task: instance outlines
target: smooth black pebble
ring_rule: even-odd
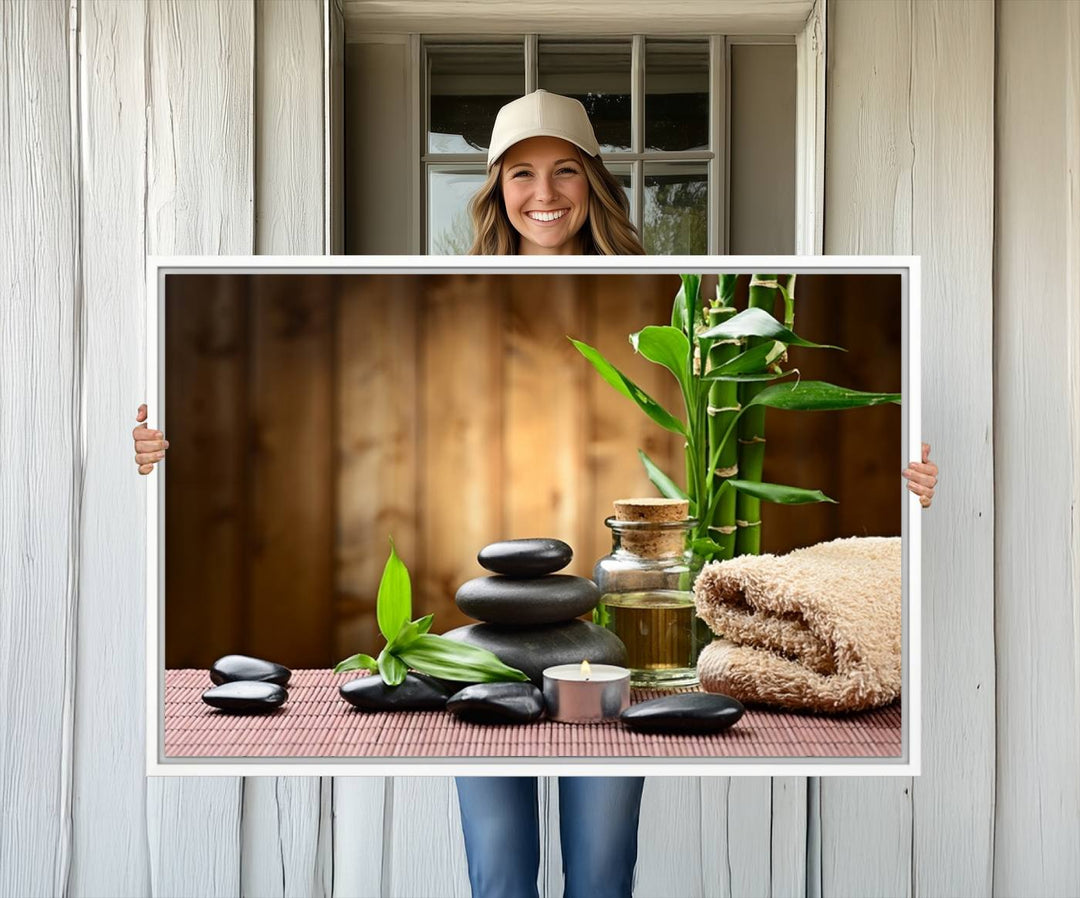
[[[230,654],[222,657],[215,661],[210,669],[210,679],[216,685],[237,681],[261,681],[287,685],[292,672],[280,664],[249,656],[237,654]]]
[[[544,668],[560,664],[588,662],[626,666],[627,660],[626,648],[620,639],[607,629],[588,622],[575,620],[530,628],[509,627],[488,623],[471,624],[445,633],[445,637],[478,646],[492,652],[506,664],[525,673],[534,685],[542,688]]]
[[[621,720],[635,730],[652,733],[716,733],[730,727],[743,716],[745,708],[738,700],[721,694],[701,693],[686,693],[667,696],[632,705],[621,713]]]
[[[445,707],[448,694],[438,681],[425,675],[409,672],[402,683],[396,686],[388,686],[377,673],[361,677],[343,684],[339,689],[341,696],[353,706],[366,711],[390,711],[401,710],[414,711],[439,710]]]
[[[499,575],[476,578],[468,581],[458,589],[455,599],[461,611],[475,619],[491,623],[513,626],[526,626],[555,623],[571,620],[593,609],[600,599],[600,592],[593,581],[576,576],[556,574],[537,578],[522,579]]]
[[[202,699],[206,704],[225,711],[242,712],[261,712],[270,711],[281,706],[288,696],[285,688],[279,684],[260,681],[232,681],[206,690],[202,695]]]
[[[480,550],[476,559],[482,566],[493,573],[522,578],[538,577],[558,571],[569,564],[573,556],[572,548],[562,540],[547,538],[528,538],[507,540],[493,543]]]
[[[453,695],[447,702],[446,709],[467,722],[483,724],[520,724],[532,722],[541,716],[544,710],[543,694],[532,683],[514,682],[483,683],[469,686]]]

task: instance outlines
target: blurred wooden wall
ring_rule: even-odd
[[[166,502],[166,663],[168,667],[206,666],[225,652],[250,652],[296,667],[325,667],[353,652],[378,649],[375,597],[391,534],[413,576],[415,616],[434,611],[438,633],[468,621],[452,602],[459,584],[484,572],[474,560],[479,547],[494,540],[528,536],[556,536],[575,547],[571,573],[590,577],[593,562],[611,547],[604,521],[615,498],[654,494],[637,457],[638,446],[681,480],[683,446],[602,381],[565,338],[570,335],[592,344],[668,408],[681,409],[677,388],[667,372],[634,355],[626,335],[650,323],[667,323],[678,280],[674,276],[458,275],[277,276],[177,276],[167,291],[166,424],[169,443]],[[840,506],[764,507],[764,549],[779,552],[839,535],[900,533],[899,411],[894,407],[835,413],[770,412],[765,479],[824,489]],[[796,330],[810,340],[843,344],[849,353],[794,350],[791,359],[804,375],[863,389],[900,390],[898,283],[878,276],[803,277],[799,279]]]

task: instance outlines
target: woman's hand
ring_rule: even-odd
[[[929,460],[930,444],[922,443],[922,462],[913,462],[903,471],[901,476],[908,480],[908,489],[917,495],[923,508],[928,508],[931,504],[937,480],[938,472],[938,466]]]
[[[142,422],[132,430],[135,452],[135,462],[139,465],[138,470],[140,474],[145,475],[150,473],[154,469],[154,465],[163,458],[169,445],[162,432],[148,429],[145,422],[147,418],[147,407],[145,403],[140,405],[136,417],[137,421]]]

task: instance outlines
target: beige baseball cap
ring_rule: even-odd
[[[493,127],[487,161],[489,169],[508,148],[525,139],[537,136],[551,136],[569,141],[591,156],[599,154],[599,146],[587,114],[582,104],[577,100],[540,89],[510,102],[499,110]]]

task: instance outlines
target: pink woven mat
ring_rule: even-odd
[[[723,733],[707,735],[654,735],[635,732],[618,723],[564,724],[544,720],[523,726],[486,726],[466,723],[447,712],[361,712],[341,699],[337,687],[358,675],[354,672],[335,675],[327,669],[293,671],[288,698],[282,707],[266,714],[238,715],[215,710],[201,701],[201,693],[212,686],[207,671],[186,669],[166,671],[165,726],[165,757],[170,758],[464,758],[468,757],[559,758],[607,757],[630,758],[897,758],[902,754],[901,703],[859,714],[827,716],[749,709],[739,722]],[[642,701],[682,690],[632,690],[631,703]]]

